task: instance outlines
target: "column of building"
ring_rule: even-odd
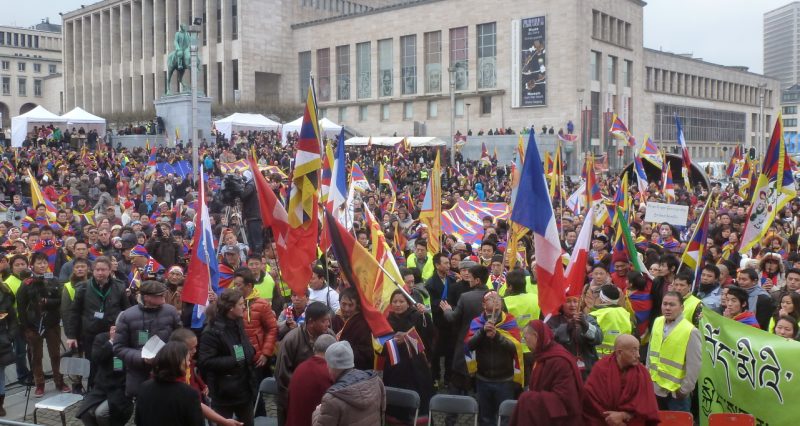
[[[216,21],[218,0],[205,0],[205,13],[206,19],[204,23],[203,29],[206,33],[206,44],[201,51],[204,61],[207,65],[204,78],[207,83],[207,92],[205,95],[211,97],[214,103],[221,104],[221,97],[219,93],[218,81],[219,77],[217,63],[217,33],[221,30],[217,25],[217,19]]]
[[[143,104],[143,68],[143,41],[142,36],[144,32],[143,28],[142,9],[142,1],[133,1],[131,4],[130,16],[131,30],[131,57],[132,64],[131,68],[132,86],[132,103],[134,111],[142,111],[148,109],[148,105]]]
[[[68,110],[75,106],[75,74],[74,70],[75,64],[75,48],[74,21],[66,21],[64,24],[63,36],[64,56],[64,64],[63,69],[65,92],[65,108]]]
[[[166,91],[166,81],[164,77],[165,63],[165,54],[167,46],[166,19],[166,9],[165,2],[160,0],[153,0],[153,16],[152,16],[154,31],[153,30],[154,41],[154,47],[152,69],[155,88],[155,98],[157,99],[164,95]]]
[[[168,54],[169,52],[174,50],[174,34],[178,31],[177,22],[177,0],[166,0],[166,9],[165,18],[166,22],[165,47],[165,54]],[[179,84],[177,84],[177,73],[173,78],[172,86],[166,89],[174,93],[178,93],[180,90]],[[169,66],[164,69],[168,70]]]
[[[199,65],[196,66],[197,77],[196,80],[198,93],[203,90],[203,84],[205,76],[203,72],[203,63],[208,63],[206,58],[201,55],[202,42],[203,38],[203,30],[204,32],[206,27],[204,24],[200,26],[201,33],[197,35],[198,39],[197,41],[198,53],[197,61]],[[192,0],[191,15],[192,22],[196,18],[202,18],[204,10],[203,5],[203,0]]]
[[[220,31],[222,35],[221,57],[222,67],[222,95],[221,104],[230,104],[234,102],[233,81],[233,74],[234,72],[232,60],[232,5],[231,0],[219,0],[222,15]]]
[[[155,29],[153,11],[153,0],[142,0],[141,7],[141,21],[142,29],[141,33],[142,39],[142,62],[141,66],[142,82],[143,100],[142,98],[143,109],[148,110],[153,107],[154,93],[153,63],[154,59],[154,36]]]
[[[101,59],[102,55],[101,51],[103,34],[102,30],[101,17],[102,11],[98,13],[92,13],[90,18],[91,26],[91,65],[92,69],[90,77],[91,81],[91,106],[86,105],[88,110],[94,112],[102,111],[102,64]]]
[[[110,63],[111,89],[111,102],[112,108],[109,112],[114,113],[121,112],[123,100],[122,96],[121,73],[121,32],[120,34],[121,24],[120,19],[121,11],[119,6],[116,6],[111,9],[111,59]]]
[[[120,29],[121,39],[121,65],[122,107],[122,112],[130,112],[133,107],[132,97],[133,99],[131,79],[132,48],[131,29],[131,3],[123,3],[121,6]]]
[[[111,9],[105,9],[101,11],[100,20],[101,35],[100,50],[100,54],[101,72],[100,76],[101,94],[101,102],[95,113],[101,113],[108,114],[113,110],[112,103],[112,92],[113,88],[112,81],[112,67],[113,69],[111,50],[112,52],[111,17]]]

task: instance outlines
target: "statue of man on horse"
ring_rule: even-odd
[[[171,95],[172,81],[173,72],[178,71],[179,91],[184,93],[192,89],[182,81],[185,72],[191,68],[191,60],[190,47],[192,35],[188,33],[184,25],[180,25],[179,29],[176,33],[174,39],[174,45],[175,49],[169,53],[167,58],[168,76],[166,88],[166,95]],[[199,72],[199,60],[197,66]]]

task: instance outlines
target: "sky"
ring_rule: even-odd
[[[790,0],[646,0],[648,4],[644,8],[644,47],[678,53],[691,53],[697,58],[724,65],[748,66],[751,71],[760,73],[763,69],[763,45],[762,32],[764,12],[789,4]],[[95,2],[95,0],[30,0],[16,3],[14,8],[0,19],[0,24],[28,27],[47,17],[54,23],[60,23],[59,12],[67,12]]]

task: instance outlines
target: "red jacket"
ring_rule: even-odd
[[[254,358],[256,361],[262,354],[270,358],[274,353],[277,339],[278,327],[275,315],[267,301],[258,297],[257,291],[255,289],[245,300],[246,307],[243,318],[245,331],[251,343],[256,351]]]

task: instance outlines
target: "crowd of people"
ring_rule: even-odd
[[[374,246],[366,221],[369,213],[377,218],[404,280],[391,295],[387,318],[396,335],[378,351],[357,290],[339,271],[338,258],[321,252],[305,292],[292,292],[281,277],[271,232],[263,227],[252,171],[234,166],[254,150],[276,195],[285,201],[297,135],[284,145],[278,132],[242,133],[199,146],[219,259],[221,293],[210,292],[205,316],[180,298],[198,222],[197,188],[190,175],[153,173],[152,162],[175,164],[190,157],[184,143],[155,149],[114,147],[101,138],[77,147],[62,143],[53,127],[35,130],[24,147],[6,149],[0,161],[0,197],[4,197],[5,215],[0,225],[0,275],[0,366],[15,364],[19,381],[33,384],[35,398],[46,394],[42,349],[47,346],[56,391],[86,394],[78,415],[86,425],[126,423],[132,416],[139,425],[249,424],[266,409],[257,396],[260,381],[273,376],[278,386],[277,406],[280,425],[411,424],[414,414],[386,404],[385,386],[413,390],[420,394],[420,415],[427,418],[430,399],[436,392],[476,396],[481,425],[495,424],[503,400],[518,399],[511,425],[658,424],[658,410],[696,410],[701,341],[698,326],[703,306],[732,319],[790,339],[797,338],[800,313],[800,259],[796,218],[800,203],[794,201],[779,213],[766,238],[749,254],[736,250],[750,202],[740,197],[738,182],[710,187],[676,185],[676,203],[691,206],[688,227],[644,222],[645,202],[665,199],[656,181],[643,198],[632,192],[631,237],[648,274],[634,271],[629,253],[613,248],[618,232],[608,223],[594,227],[584,290],[568,299],[555,314],[543,317],[538,301],[536,257],[530,235],[522,239],[512,268],[508,248],[511,226],[503,218],[483,217],[483,231],[474,242],[443,235],[441,253],[428,252],[429,233],[418,217],[436,152],[434,148],[347,147],[347,162],[359,162],[371,187],[356,196],[352,232],[363,247]],[[445,210],[460,200],[509,203],[512,192],[512,164],[466,159],[456,153],[456,164],[442,167],[442,205]],[[718,195],[720,200],[711,210],[708,242],[697,286],[693,272],[681,267],[680,259],[707,198]],[[554,199],[565,259],[572,253],[585,219]],[[62,346],[92,362],[90,377],[63,376],[58,369]],[[600,176],[597,183],[605,198],[614,199],[620,177]],[[167,344],[153,357],[146,345],[157,337]],[[379,182],[382,165],[392,177],[394,187]],[[570,194],[580,184],[567,178],[561,193]],[[34,204],[39,192],[49,201]]]

